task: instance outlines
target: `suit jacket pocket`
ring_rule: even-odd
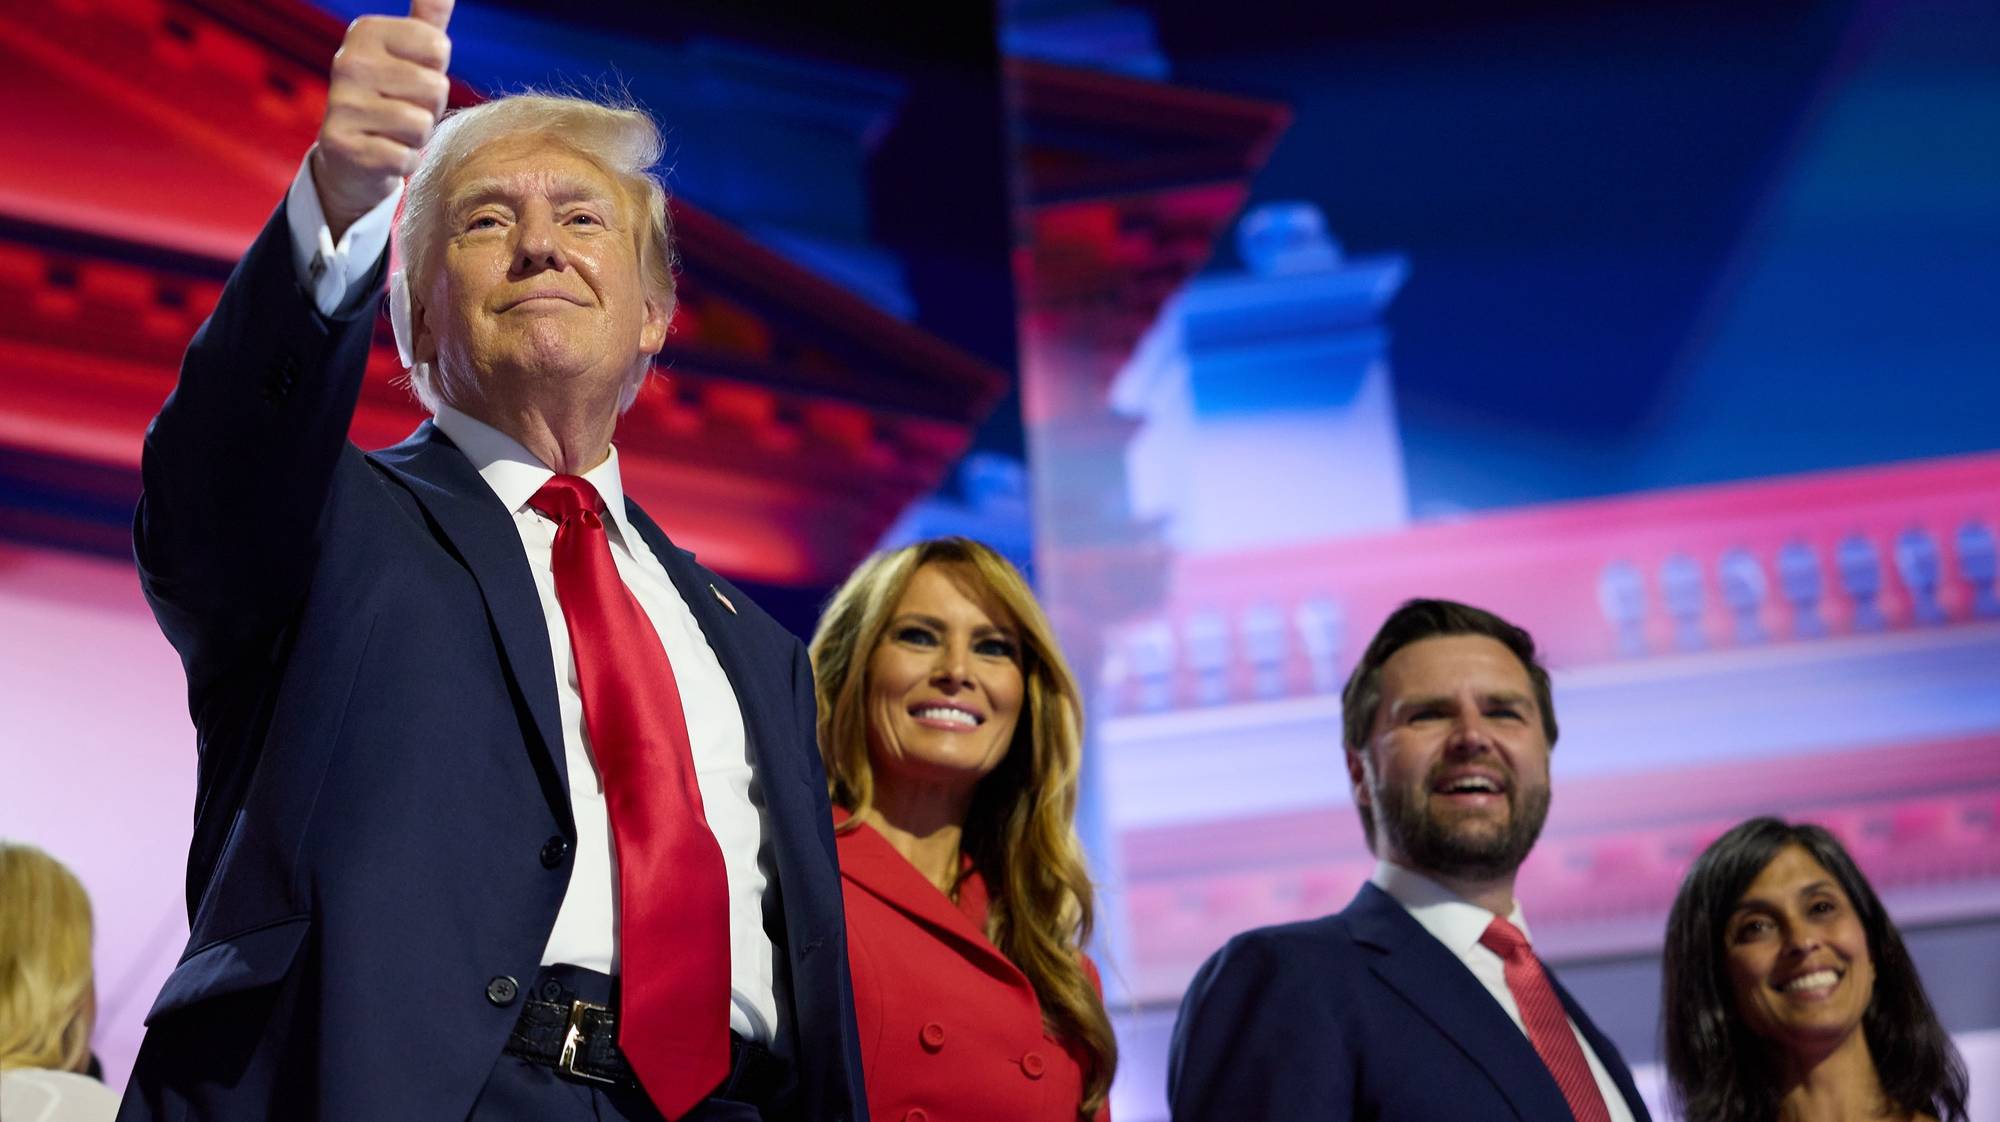
[[[172,1013],[223,996],[241,993],[280,982],[289,974],[310,927],[311,916],[301,915],[272,922],[207,944],[183,959],[170,975],[144,1021],[149,1026]]]

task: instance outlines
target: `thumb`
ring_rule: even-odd
[[[441,31],[446,30],[454,4],[454,0],[411,0],[409,17],[429,24]]]

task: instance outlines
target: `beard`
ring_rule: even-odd
[[[1550,806],[1550,787],[1546,782],[1525,790],[1510,784],[1506,796],[1508,812],[1504,823],[1496,823],[1477,816],[1456,813],[1432,814],[1429,804],[1431,783],[1428,779],[1420,790],[1379,784],[1373,792],[1374,811],[1392,847],[1417,871],[1437,873],[1449,878],[1479,881],[1511,876],[1530,853],[1544,825]]]

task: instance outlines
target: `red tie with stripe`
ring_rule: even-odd
[[[1610,1114],[1558,996],[1521,930],[1496,915],[1479,940],[1502,959],[1506,984],[1514,997],[1532,1045],[1556,1081],[1577,1122],[1609,1122]]]
[[[729,1073],[730,974],[727,883],[722,854],[706,822],[683,708],[672,668],[652,623],[615,570],[604,522],[605,504],[592,485],[580,477],[558,474],[530,498],[530,507],[557,522],[552,569],[579,677],[585,721],[603,784],[618,870],[620,984],[619,1045],[654,1105],[668,1118],[679,1118],[714,1091]]]

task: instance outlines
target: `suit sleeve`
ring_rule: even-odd
[[[818,749],[816,701],[813,672],[803,643],[791,639],[793,692],[803,751],[807,758],[799,762],[807,768],[814,802],[806,820],[789,823],[788,829],[814,832],[825,857],[826,890],[832,895],[828,926],[822,931],[828,945],[817,954],[833,957],[827,971],[833,984],[831,1008],[818,1006],[834,1018],[834,1025],[814,1027],[816,1038],[837,1044],[839,1055],[814,1059],[813,1066],[824,1072],[825,1086],[815,1108],[823,1111],[830,1105],[824,1091],[838,1091],[853,1122],[869,1122],[862,1040],[857,1025],[857,997],[850,973],[850,929],[844,905],[825,773]]]
[[[164,631],[181,655],[197,696],[206,677],[227,673],[247,656],[265,655],[301,599],[309,578],[336,465],[344,450],[372,335],[375,301],[365,300],[343,319],[321,315],[297,277],[284,207],[279,208],[235,268],[216,307],[187,349],[176,387],[147,431],[142,452],[142,496],[134,519],[135,552],[143,588]]]
[[[1342,1024],[1324,977],[1315,977],[1309,953],[1254,934],[1238,937],[1203,964],[1183,1000],[1169,1052],[1168,1095],[1173,1122],[1295,1122],[1302,1119],[1331,1122],[1353,1118],[1354,1086]]]
[[[798,727],[803,730],[802,742],[809,758],[804,762],[818,786],[823,792],[828,784],[818,738],[818,711],[814,672],[804,644],[794,640],[792,673],[793,683],[793,699]],[[831,807],[829,802],[820,808],[824,816],[830,823]]]

